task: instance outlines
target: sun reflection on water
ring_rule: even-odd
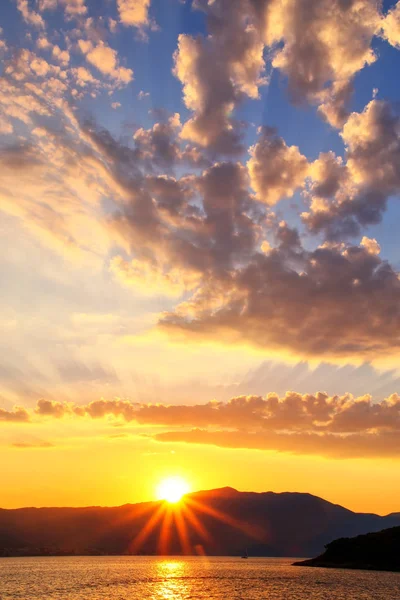
[[[157,563],[157,574],[159,578],[155,585],[153,599],[156,600],[180,600],[189,597],[190,589],[189,590],[190,582],[186,577],[187,565],[183,560],[167,560]]]

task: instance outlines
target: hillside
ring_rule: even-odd
[[[360,569],[394,571],[400,571],[400,527],[394,527],[382,531],[359,536],[352,538],[343,538],[335,540],[327,545],[325,551],[322,555],[312,559],[295,563],[296,566]]]
[[[400,525],[400,515],[384,517],[372,514],[356,513],[312,495],[296,493],[263,493],[239,492],[231,488],[188,494],[181,505],[173,506],[160,502],[153,502],[115,507],[0,509],[0,555],[105,554],[177,554],[240,555],[246,547],[252,556],[311,556],[321,553],[325,545],[338,537],[351,536]]]

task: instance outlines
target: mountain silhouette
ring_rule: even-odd
[[[239,492],[231,487],[188,494],[179,505],[169,505],[162,501],[123,505],[118,507],[0,509],[0,556],[22,555],[97,554],[170,554],[242,555],[246,548],[250,556],[313,556],[322,552],[326,544],[339,537],[349,537],[400,525],[400,513],[383,517],[374,514],[356,513],[312,495],[299,493],[266,493]]]
[[[343,538],[335,540],[328,544],[324,553],[318,557],[293,564],[297,566],[340,568],[394,571],[400,571],[400,557],[399,553],[400,543],[400,527],[394,527],[379,532],[362,535],[352,538]]]

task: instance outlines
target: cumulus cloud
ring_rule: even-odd
[[[149,25],[149,16],[150,0],[117,0],[117,4],[120,20],[121,23],[126,26],[132,26],[140,28]]]
[[[29,422],[30,418],[29,414],[25,408],[21,407],[16,407],[11,411],[5,410],[7,409],[0,408],[0,422],[13,423],[22,423]]]
[[[324,99],[324,89],[328,83],[341,87],[347,86],[355,74],[365,66],[374,62],[376,58],[371,47],[371,41],[377,30],[381,17],[378,4],[375,0],[351,0],[343,2],[342,0],[322,0],[311,3],[306,0],[287,0],[271,2],[267,8],[266,40],[270,44],[282,42],[282,46],[273,57],[273,66],[280,69],[288,78],[289,91],[295,100],[319,101],[319,94]],[[332,94],[337,93],[333,87]],[[339,98],[336,94],[336,105]],[[341,100],[347,100],[346,95]]]
[[[102,73],[114,79],[123,84],[127,84],[131,82],[133,78],[133,70],[119,65],[117,51],[108,46],[104,42],[100,41],[97,45],[91,48],[86,55],[87,60]]]
[[[348,106],[353,92],[353,85],[352,81],[346,80],[341,80],[337,81],[334,81],[330,87],[319,94],[318,98],[319,102],[318,113],[333,127],[339,129],[343,126],[349,116]]]
[[[27,24],[39,29],[45,29],[45,23],[43,19],[40,14],[31,9],[29,6],[28,0],[16,0],[17,4],[17,7],[21,14],[24,20]]]
[[[388,102],[376,100],[371,101],[361,113],[352,113],[345,123],[341,135],[346,146],[346,160],[337,157],[332,153],[324,153],[309,167],[312,182],[310,191],[311,201],[310,211],[303,214],[303,220],[312,232],[317,233],[322,231],[328,239],[338,239],[347,235],[358,235],[361,226],[376,224],[380,221],[385,210],[388,197],[398,193],[400,189],[400,119]]]
[[[367,236],[364,236],[361,241],[360,245],[364,247],[368,252],[374,255],[379,255],[381,251],[381,248],[379,244],[376,239],[372,238],[368,238]]]
[[[68,16],[73,17],[85,15],[87,12],[87,8],[85,4],[85,0],[60,0],[62,5],[64,5],[65,9],[65,14]]]
[[[38,0],[38,6],[40,12],[50,10],[56,10],[60,6],[64,8],[64,13],[68,21],[74,18],[78,18],[86,15],[88,11],[87,7],[84,0]]]
[[[341,128],[348,115],[348,103],[352,93],[354,76],[377,59],[371,45],[373,38],[383,30],[383,34],[393,45],[397,44],[398,6],[386,15],[382,15],[380,4],[374,0],[320,0],[311,4],[308,0],[238,0],[233,3],[226,0],[197,0],[193,6],[207,14],[208,37],[180,35],[175,56],[175,73],[182,83],[185,104],[194,114],[184,125],[182,135],[204,146],[228,153],[240,152],[241,128],[235,121],[233,113],[244,96],[257,99],[260,85],[268,83],[264,73],[267,64],[277,69],[287,77],[290,96],[296,102],[306,101],[319,106],[320,113],[333,127]]]
[[[101,418],[110,415],[117,417],[121,417],[128,422],[134,420],[134,417],[137,405],[125,400],[97,400],[92,402],[87,405],[79,406],[72,403],[64,403],[56,401],[50,401],[45,399],[41,399],[34,410],[34,414],[40,417],[59,419],[69,416],[83,417],[87,415],[94,419]]]
[[[62,418],[69,410],[68,406],[56,401],[51,401],[43,399],[40,399],[37,404],[35,411],[35,413],[41,416],[57,418]]]
[[[240,125],[233,119],[232,112],[243,97],[258,98],[258,87],[265,82],[264,77],[263,43],[255,26],[249,20],[249,15],[243,2],[232,3],[225,0],[220,0],[212,3],[198,2],[197,6],[207,11],[209,36],[207,38],[199,36],[195,38],[185,34],[179,35],[178,48],[175,54],[175,65],[174,72],[183,85],[184,101],[186,105],[194,114],[184,125],[181,136],[208,148],[227,154],[235,154],[242,150]]]
[[[70,58],[70,53],[66,50],[62,50],[58,45],[54,45],[52,48],[52,53],[53,57],[63,65],[65,66],[69,64]]]
[[[283,139],[276,135],[276,131],[265,126],[260,133],[260,139],[249,150],[251,157],[247,164],[249,172],[251,185],[260,201],[273,206],[281,199],[287,197],[292,197],[296,189],[303,186],[308,168],[307,158],[301,154],[297,146],[287,146]]]
[[[180,147],[176,139],[176,134],[181,128],[180,118],[178,113],[172,116],[164,123],[157,123],[150,129],[139,128],[134,135],[134,140],[141,160],[149,159],[151,163],[168,169],[176,165],[180,158],[181,154]]]
[[[385,17],[382,22],[382,32],[383,36],[391,45],[395,47],[400,48],[400,2],[398,1],[396,5],[389,11]]]

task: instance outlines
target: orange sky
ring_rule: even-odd
[[[314,456],[298,456],[270,451],[219,448],[212,446],[160,443],[148,439],[149,429],[126,426],[114,427],[118,423],[59,421],[33,425],[18,425],[19,432],[12,423],[2,428],[2,460],[0,466],[0,478],[8,484],[2,487],[1,507],[46,506],[116,505],[155,499],[159,482],[166,477],[178,475],[187,480],[192,490],[207,489],[229,485],[239,490],[262,491],[299,491],[311,493],[354,510],[384,514],[398,510],[398,495],[400,484],[398,477],[399,461],[384,459],[326,459]],[[44,440],[55,445],[47,447],[11,447],[12,439],[14,444],[22,443],[39,446]]]

